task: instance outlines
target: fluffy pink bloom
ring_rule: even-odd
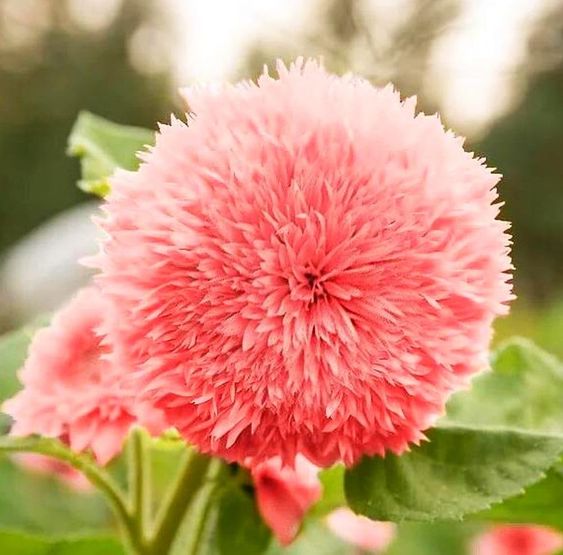
[[[86,492],[93,489],[92,485],[84,475],[69,465],[56,459],[38,454],[32,453],[22,453],[13,457],[16,462],[22,467],[34,473],[52,476],[57,478],[75,491]]]
[[[545,527],[533,525],[504,525],[495,527],[478,537],[473,546],[472,555],[552,555],[563,548],[563,535],[555,531]]]
[[[385,550],[394,538],[396,533],[396,526],[391,523],[374,521],[366,517],[354,514],[350,509],[342,507],[329,514],[327,518],[327,525],[334,534],[347,542],[367,551],[381,551]]]
[[[263,460],[278,456],[290,465],[297,452],[323,467],[342,459],[349,466],[364,454],[400,453],[424,438],[423,432],[442,414],[448,395],[465,385],[471,375],[485,368],[493,318],[506,312],[511,293],[508,225],[496,219],[499,210],[495,185],[500,177],[462,148],[462,140],[444,130],[437,116],[415,115],[414,99],[403,101],[391,87],[380,89],[355,76],[338,77],[327,73],[316,63],[298,61],[288,69],[279,64],[277,79],[265,74],[255,83],[186,91],[191,112],[187,124],[175,119],[161,130],[138,171],[116,173],[101,225],[106,234],[94,263],[101,271],[98,283],[115,308],[108,332],[139,386],[189,442],[230,461]]]
[[[133,423],[137,422],[136,412],[139,406],[131,392],[123,386],[119,370],[109,362],[107,355],[108,349],[97,332],[107,307],[96,288],[87,288],[78,293],[71,302],[54,317],[50,326],[39,331],[33,339],[26,362],[19,376],[23,386],[22,391],[4,404],[3,410],[14,418],[11,434],[21,436],[35,434],[58,438],[69,444],[72,449],[78,451],[90,449],[100,463],[105,464],[121,450],[124,439]],[[151,410],[142,414],[150,425],[156,420]]]
[[[286,545],[292,542],[299,530],[304,516],[311,506],[319,500],[322,492],[322,488],[317,476],[319,469],[300,455],[296,456],[295,467],[283,466],[280,458],[271,459],[252,467],[251,473],[255,484],[258,508],[266,524],[270,527],[281,544]]]

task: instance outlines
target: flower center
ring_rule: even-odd
[[[325,291],[320,278],[317,274],[310,272],[305,272],[304,275],[305,278],[309,287],[311,296],[309,302],[313,303],[317,301],[319,297],[323,297],[325,295]]]

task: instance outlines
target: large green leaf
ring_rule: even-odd
[[[492,356],[492,370],[485,373],[475,379],[471,390],[457,394],[449,401],[446,420],[473,426],[498,426],[555,432],[563,432],[563,366],[556,358],[543,351],[527,339],[515,338],[504,343]]]
[[[87,192],[95,194],[102,197],[108,194],[110,190],[108,179],[117,168],[135,170],[139,164],[137,153],[147,146],[153,144],[155,135],[152,131],[142,128],[116,124],[87,112],[81,112],[71,132],[68,143],[68,155],[80,157],[81,163],[82,177],[78,184],[80,188]]]
[[[12,532],[0,532],[0,553],[7,555],[124,555],[125,552],[117,540],[111,537],[86,537],[62,539],[48,538]]]
[[[475,515],[476,519],[506,522],[533,523],[551,526],[563,530],[563,464],[560,463],[551,468],[544,479],[527,488],[524,494],[509,499],[500,504],[494,505],[491,509]]]
[[[558,460],[563,448],[563,440],[559,437],[516,430],[486,429],[452,426],[430,430],[429,441],[401,456],[389,455],[385,457],[364,458],[356,467],[346,472],[345,489],[349,504],[357,512],[377,520],[400,521],[404,520],[425,521],[459,519],[468,514],[487,509],[492,504],[521,493],[527,487],[541,479],[544,473]]]

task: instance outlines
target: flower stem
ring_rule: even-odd
[[[192,451],[185,461],[173,490],[168,500],[162,508],[154,537],[150,543],[151,553],[162,555],[167,555],[172,546],[184,517],[186,513],[204,482],[204,478],[212,461],[208,456]]]
[[[99,490],[105,495],[121,525],[128,542],[135,553],[142,555],[146,552],[142,543],[142,538],[138,536],[134,518],[130,513],[126,499],[120,488],[106,471],[98,467],[89,456],[75,453],[57,440],[39,437],[28,437],[22,438],[5,436],[0,438],[0,452],[31,452],[51,457],[63,461],[82,473]]]
[[[185,552],[186,555],[198,555],[201,547],[201,543],[214,497],[219,485],[219,476],[224,467],[222,462],[215,458],[210,465],[207,474],[207,482],[202,489],[198,497],[198,502],[194,507],[194,511],[190,513],[190,532]]]
[[[141,428],[134,428],[130,435],[128,450],[128,471],[129,469],[128,481],[130,493],[130,514],[132,518],[135,529],[135,535],[138,539],[138,543],[144,546],[147,544],[146,537],[147,530],[150,525],[151,491],[150,455],[147,447],[145,434]]]

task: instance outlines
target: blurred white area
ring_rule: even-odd
[[[0,270],[0,298],[3,305],[7,306],[14,318],[21,322],[28,321],[37,315],[51,311],[59,306],[73,292],[88,281],[92,272],[78,263],[80,259],[96,252],[96,228],[91,219],[97,208],[97,202],[91,202],[71,209],[55,217],[39,227],[14,245],[4,258]]]
[[[517,67],[525,53],[529,33],[537,19],[544,11],[550,0],[462,0],[462,13],[459,19],[436,45],[431,72],[429,76],[431,89],[437,91],[446,117],[453,127],[463,133],[477,134],[483,131],[493,118],[506,112],[518,91]],[[257,37],[269,39],[275,43],[281,37],[287,41],[304,27],[322,0],[239,0],[167,0],[163,3],[175,16],[178,26],[179,47],[175,59],[176,79],[181,86],[197,81],[212,81],[230,78],[240,65],[246,48]],[[381,16],[398,19],[407,12],[412,0],[370,0],[371,8]]]
[[[547,4],[544,0],[464,0],[464,10],[456,24],[438,40],[435,46],[432,71],[427,77],[439,86],[442,111],[455,128],[474,135],[480,133],[495,116],[499,116],[509,108],[519,89],[519,66],[526,53],[527,42],[533,25],[542,14]]]

